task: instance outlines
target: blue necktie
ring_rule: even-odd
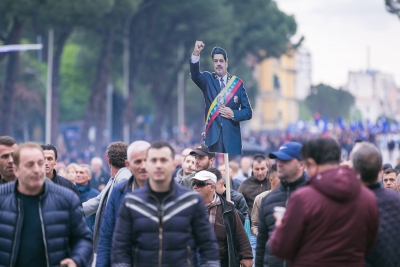
[[[225,88],[224,79],[222,78],[220,78],[221,86],[221,90]]]

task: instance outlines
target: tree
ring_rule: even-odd
[[[61,60],[65,45],[72,32],[75,27],[92,25],[94,22],[99,20],[112,6],[114,2],[113,0],[101,0],[97,1],[85,0],[80,1],[60,0],[52,0],[43,5],[40,6],[37,17],[35,17],[35,22],[37,30],[46,36],[47,30],[49,28],[55,28],[55,47],[54,51],[52,75],[52,104],[51,111],[52,115],[51,126],[51,142],[55,143],[57,138],[60,107],[60,87],[61,79],[60,74]]]
[[[385,3],[387,11],[391,13],[396,14],[400,19],[400,1],[398,0],[385,0]]]
[[[87,145],[89,129],[91,126],[95,126],[96,130],[96,140],[103,140],[102,135],[105,126],[106,116],[106,93],[107,87],[111,80],[112,66],[112,60],[114,44],[117,34],[122,32],[125,19],[133,13],[133,14],[142,0],[116,0],[111,10],[104,15],[91,29],[101,37],[101,48],[96,67],[96,72],[92,87],[81,136],[81,145]],[[97,145],[96,149],[100,152],[102,147]]]
[[[0,39],[5,45],[14,44],[20,44],[23,31],[24,23],[30,19],[30,13],[38,3],[38,1],[20,0],[5,0],[0,2],[0,26]],[[0,85],[0,135],[10,135],[11,131],[13,103],[14,96],[16,89],[16,84],[19,72],[19,52],[10,52],[6,53],[0,53],[0,64],[8,55],[8,60],[6,70],[5,82]]]
[[[327,116],[331,120],[336,120],[338,117],[347,118],[349,117],[351,107],[354,105],[355,101],[354,96],[350,94],[350,93],[340,89],[339,90],[324,84],[320,84],[312,88],[310,95],[306,97],[305,102],[306,105],[312,113],[319,113],[323,117]]]

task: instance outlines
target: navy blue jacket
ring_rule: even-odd
[[[45,182],[44,187],[44,192],[40,197],[40,213],[43,225],[44,233],[46,256],[48,266],[60,266],[60,261],[66,258],[71,258],[79,266],[85,267],[92,254],[92,236],[83,216],[81,205],[78,198],[74,192],[61,186],[49,182]],[[21,208],[20,202],[16,195],[17,181],[0,186],[0,266],[15,266],[16,260],[16,255],[18,255],[19,243],[22,237],[20,236],[24,214]]]
[[[220,135],[222,136],[223,143],[227,153],[232,154],[242,154],[242,145],[241,140],[240,121],[249,120],[252,118],[252,109],[245,89],[242,82],[242,84],[234,96],[226,106],[232,109],[234,116],[233,120],[224,118],[221,116],[217,116],[206,135],[205,144],[209,147],[216,143]],[[200,62],[195,63],[190,63],[191,80],[200,88],[203,93],[205,102],[205,118],[206,118],[210,105],[220,92],[221,90],[219,80],[215,73],[206,72],[200,72]],[[232,76],[228,73],[228,82]]]
[[[105,210],[100,229],[100,234],[98,244],[97,252],[96,267],[107,267],[111,266],[111,249],[112,239],[116,221],[121,204],[125,197],[127,193],[132,192],[132,184],[135,183],[134,189],[138,187],[133,176],[127,181],[123,182],[119,184],[115,185],[109,198]]]
[[[379,210],[379,222],[378,237],[375,245],[373,249],[366,257],[366,262],[368,267],[379,267],[383,266],[388,267],[396,267],[400,266],[400,230],[399,226],[400,218],[400,196],[393,190],[384,189],[380,183],[376,183],[376,184],[368,186],[376,196]]]
[[[91,187],[90,183],[86,185],[78,185],[77,183],[76,187],[80,194],[80,200],[82,204],[92,198],[96,197],[101,192]],[[95,219],[96,214],[93,214],[89,216],[85,218],[85,219],[90,230],[93,232],[94,227]]]
[[[161,203],[151,191],[148,180],[145,186],[126,195],[120,209],[113,237],[112,250],[112,266],[134,266],[147,267],[160,266],[167,267],[178,266],[183,267],[196,266],[196,249],[199,249],[201,260],[200,266],[219,266],[218,247],[214,233],[205,210],[205,205],[200,195],[181,186],[172,180],[170,189]]]
[[[268,245],[267,245],[272,232],[275,228],[275,219],[273,216],[275,206],[286,207],[288,201],[291,193],[300,187],[306,184],[307,180],[305,173],[303,173],[302,177],[291,183],[281,181],[281,185],[276,189],[272,191],[266,196],[262,200],[259,212],[259,220],[256,252],[255,267],[281,267],[285,266],[284,260],[279,259],[274,256],[271,252]]]

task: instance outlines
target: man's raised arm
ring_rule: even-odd
[[[200,53],[203,48],[204,48],[205,44],[201,41],[196,41],[192,54],[190,62],[190,70],[192,82],[193,81],[201,90],[205,90],[206,86],[207,86],[206,79],[203,74],[203,73],[200,72],[199,59],[200,61]]]

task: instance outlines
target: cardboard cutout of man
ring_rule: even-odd
[[[242,147],[240,125],[241,121],[252,119],[252,109],[245,89],[243,83],[238,77],[230,75],[227,71],[228,63],[227,53],[224,49],[217,47],[213,48],[211,54],[215,72],[200,72],[200,52],[205,46],[202,41],[196,41],[191,58],[190,65],[191,79],[203,92],[205,103],[205,144],[209,147],[209,151],[213,152],[233,154],[242,154]]]

